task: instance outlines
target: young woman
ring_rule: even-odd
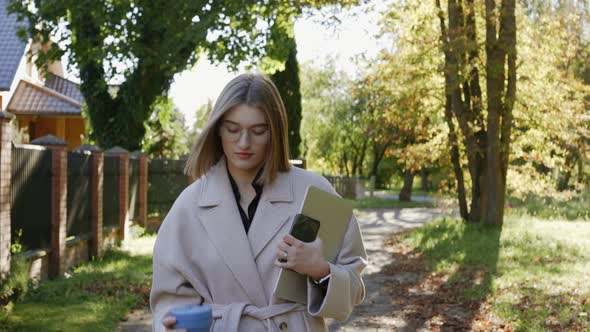
[[[359,227],[354,215],[349,222],[341,250],[335,262],[327,262],[322,255],[321,238],[309,244],[299,241],[288,234],[291,222],[301,206],[306,189],[312,185],[329,192],[336,193],[327,180],[311,172],[290,166],[288,161],[287,120],[285,108],[274,84],[265,75],[245,74],[235,78],[224,88],[202,133],[194,146],[185,171],[197,180],[179,196],[159,230],[154,250],[153,280],[150,298],[154,331],[171,329],[176,320],[167,313],[175,307],[192,304],[206,304],[212,306],[214,321],[211,331],[327,331],[324,318],[347,319],[354,306],[363,301],[364,287],[360,274],[367,262]],[[308,305],[304,306],[273,297],[273,287],[281,268],[290,269],[308,276]]]

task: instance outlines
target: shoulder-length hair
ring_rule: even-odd
[[[223,151],[219,131],[220,123],[223,119],[224,114],[239,105],[245,105],[259,109],[264,113],[270,128],[270,141],[262,172],[259,178],[259,183],[271,184],[279,172],[288,171],[290,167],[289,160],[288,135],[287,117],[285,108],[277,88],[266,75],[248,73],[237,76],[226,85],[219,96],[209,117],[204,129],[195,142],[185,167],[185,174],[196,180],[208,172],[223,156]]]

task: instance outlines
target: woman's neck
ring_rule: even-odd
[[[250,185],[254,180],[259,170],[259,168],[251,171],[247,170],[238,169],[229,164],[227,166],[230,174],[238,186],[239,187],[245,186],[246,185]]]

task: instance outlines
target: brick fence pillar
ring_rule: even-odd
[[[66,266],[65,261],[67,217],[67,145],[62,139],[49,135],[33,140],[30,144],[40,145],[44,146],[51,150],[51,247],[49,273],[51,277],[56,277],[62,275],[65,271]]]
[[[128,236],[129,232],[128,208],[129,173],[129,152],[121,147],[114,147],[104,152],[107,153],[106,154],[117,157],[119,161],[119,210],[118,214],[119,226],[118,236],[120,241],[124,242]]]
[[[0,280],[10,272],[11,246],[11,217],[10,213],[11,207],[11,199],[10,195],[11,181],[11,156],[12,148],[11,143],[10,120],[15,116],[0,110]]]
[[[98,258],[102,256],[103,232],[103,206],[104,174],[104,153],[99,147],[92,145],[81,145],[74,150],[78,152],[86,151],[91,153],[91,207],[91,233],[90,256]]]
[[[139,219],[139,224],[143,227],[147,227],[147,202],[148,180],[148,157],[142,154],[139,157]]]

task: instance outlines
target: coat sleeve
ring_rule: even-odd
[[[327,290],[322,290],[322,287],[314,283],[308,277],[308,310],[311,315],[340,320],[346,320],[350,315],[355,305],[359,304],[363,301],[365,293],[365,287],[360,275],[362,271],[367,265],[367,258],[359,226],[353,213],[344,237],[342,248],[337,257],[335,264],[330,263],[330,277]]]
[[[202,298],[190,283],[186,280],[185,275],[180,269],[183,264],[172,264],[178,261],[180,255],[174,255],[178,247],[173,235],[175,232],[165,220],[160,229],[158,235],[154,248],[152,286],[150,294],[150,306],[153,318],[152,323],[152,330],[155,332],[163,332],[165,329],[161,322],[168,312],[175,307],[186,305],[200,305],[202,302]]]

